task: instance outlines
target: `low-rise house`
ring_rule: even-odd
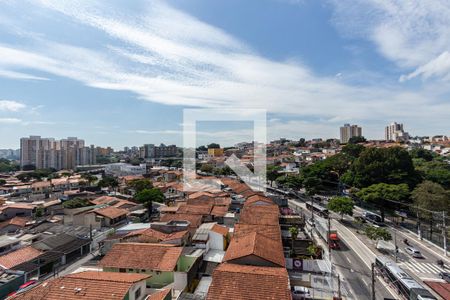
[[[19,271],[11,270],[3,270],[5,271],[0,271],[0,299],[6,299],[9,294],[18,290],[21,285],[26,282],[25,276],[23,272]]]
[[[236,264],[259,266],[276,267],[285,267],[285,259],[282,244],[280,240],[274,240],[264,235],[255,232],[244,235],[234,236],[231,241],[224,258],[224,261]]]
[[[174,214],[165,214],[160,217],[160,221],[164,222],[175,221],[185,221],[189,222],[189,231],[193,234],[194,234],[196,229],[202,224],[202,215],[193,214],[181,213],[178,213]]]
[[[21,240],[15,237],[5,236],[7,235],[3,235],[1,236],[0,237],[0,255],[5,254],[9,252],[13,251],[21,247]]]
[[[23,217],[12,217],[14,218],[1,222],[0,223],[0,234],[5,234],[18,232],[24,229],[27,224],[27,223],[31,221],[31,218]]]
[[[4,270],[14,269],[16,267],[22,264],[33,260],[42,254],[43,252],[30,246],[28,246],[14,251],[4,255],[0,256],[0,267]]]
[[[243,209],[240,215],[239,223],[255,225],[267,225],[278,226],[279,222],[279,210],[277,206],[276,207],[271,205],[272,206],[254,206],[247,209]]]
[[[0,221],[7,220],[17,216],[22,217],[31,217],[33,214],[35,210],[35,205],[33,205],[25,203],[10,203],[12,204],[7,204],[0,207]]]
[[[48,280],[31,289],[16,295],[14,299],[22,300],[29,299],[37,300],[84,299],[137,300],[144,300],[147,296],[145,282],[151,276],[146,274],[121,274],[110,272],[87,271],[71,274],[61,277]]]
[[[289,282],[287,270],[283,267],[261,267],[224,263],[215,269],[212,277],[212,281],[206,299],[209,300],[246,300],[251,299],[270,300],[274,299],[281,300],[290,300],[292,299],[289,287]]]
[[[131,232],[124,236],[121,240],[125,242],[153,243],[169,244],[179,246],[184,246],[189,242],[189,238],[190,234],[188,230],[179,231],[177,232],[167,233],[153,229],[154,228],[147,228],[149,229],[144,229]]]
[[[128,211],[124,209],[118,208],[112,206],[108,206],[108,207],[97,209],[92,212],[94,213],[101,218],[101,227],[112,227],[120,225],[126,223]]]
[[[110,251],[106,255],[99,263],[104,271],[108,271],[126,273],[143,273],[151,275],[147,280],[147,287],[156,288],[164,287],[174,282],[174,274],[179,268],[179,261],[183,248],[170,245],[145,243],[119,243],[114,245]]]

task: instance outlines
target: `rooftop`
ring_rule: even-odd
[[[246,300],[250,299],[269,300],[291,300],[291,295],[288,280],[288,274],[285,268],[261,267],[223,263],[214,270],[211,284],[208,291],[207,300]]]
[[[145,274],[119,273],[108,272],[86,271],[46,281],[38,286],[18,295],[13,298],[16,299],[43,300],[58,300],[63,299],[67,300],[78,299],[85,299],[92,300],[96,299],[123,300],[127,294],[129,290],[136,282],[147,279],[149,275]]]
[[[182,247],[174,247],[170,245],[162,244],[140,243],[119,243],[114,245],[110,251],[106,255],[99,263],[99,266],[104,267],[124,268],[141,269],[161,271],[174,271],[182,251]]]
[[[24,248],[22,248],[2,256],[0,256],[0,267],[4,268],[5,269],[10,269],[25,262],[29,261],[33,259],[42,254],[42,252],[30,246]]]
[[[272,263],[281,267],[285,267],[285,260],[282,245],[280,240],[274,240],[263,235],[254,232],[246,235],[236,236],[232,239],[224,257],[224,261],[231,261],[253,255]]]

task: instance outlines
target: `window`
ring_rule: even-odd
[[[119,272],[124,273],[126,272],[126,269],[124,268],[119,268]]]
[[[136,300],[138,300],[140,298],[141,294],[141,287],[139,287],[135,292],[135,294],[134,295]]]

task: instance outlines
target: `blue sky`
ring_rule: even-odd
[[[0,0],[0,148],[18,147],[20,137],[32,134],[60,138],[73,135],[85,139],[87,143],[118,148],[147,143],[182,143],[183,108],[219,108],[266,109],[268,113],[268,135],[270,139],[281,137],[295,138],[338,137],[339,127],[344,123],[361,124],[365,137],[382,139],[385,125],[393,121],[402,122],[412,135],[450,134],[450,84],[450,1],[326,0],[239,0],[105,1],[26,1]],[[220,126],[203,126],[197,137],[199,144],[215,141],[225,144],[251,139],[251,126],[220,123]]]

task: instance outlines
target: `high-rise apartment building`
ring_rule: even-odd
[[[143,158],[158,158],[169,157],[173,157],[177,156],[177,150],[178,152],[176,145],[169,145],[167,146],[163,144],[160,144],[160,146],[156,146],[153,144],[145,144],[144,146],[140,147],[140,157]]]
[[[358,137],[362,136],[362,128],[357,125],[344,124],[344,126],[342,127],[340,127],[340,142],[343,143],[348,143],[349,139],[353,137]]]
[[[66,139],[58,140],[51,138],[42,138],[39,136],[31,136],[28,138],[21,138],[20,142],[21,146],[20,151],[21,168],[28,165],[36,166],[36,169],[53,168],[58,170],[65,169],[73,169],[78,165],[87,165],[96,163],[96,150],[94,146],[86,147],[84,140],[78,139],[75,137],[70,137]]]
[[[389,125],[385,127],[385,140],[388,141],[404,141],[409,139],[409,134],[403,130],[403,124],[399,124],[399,123],[394,122]]]

